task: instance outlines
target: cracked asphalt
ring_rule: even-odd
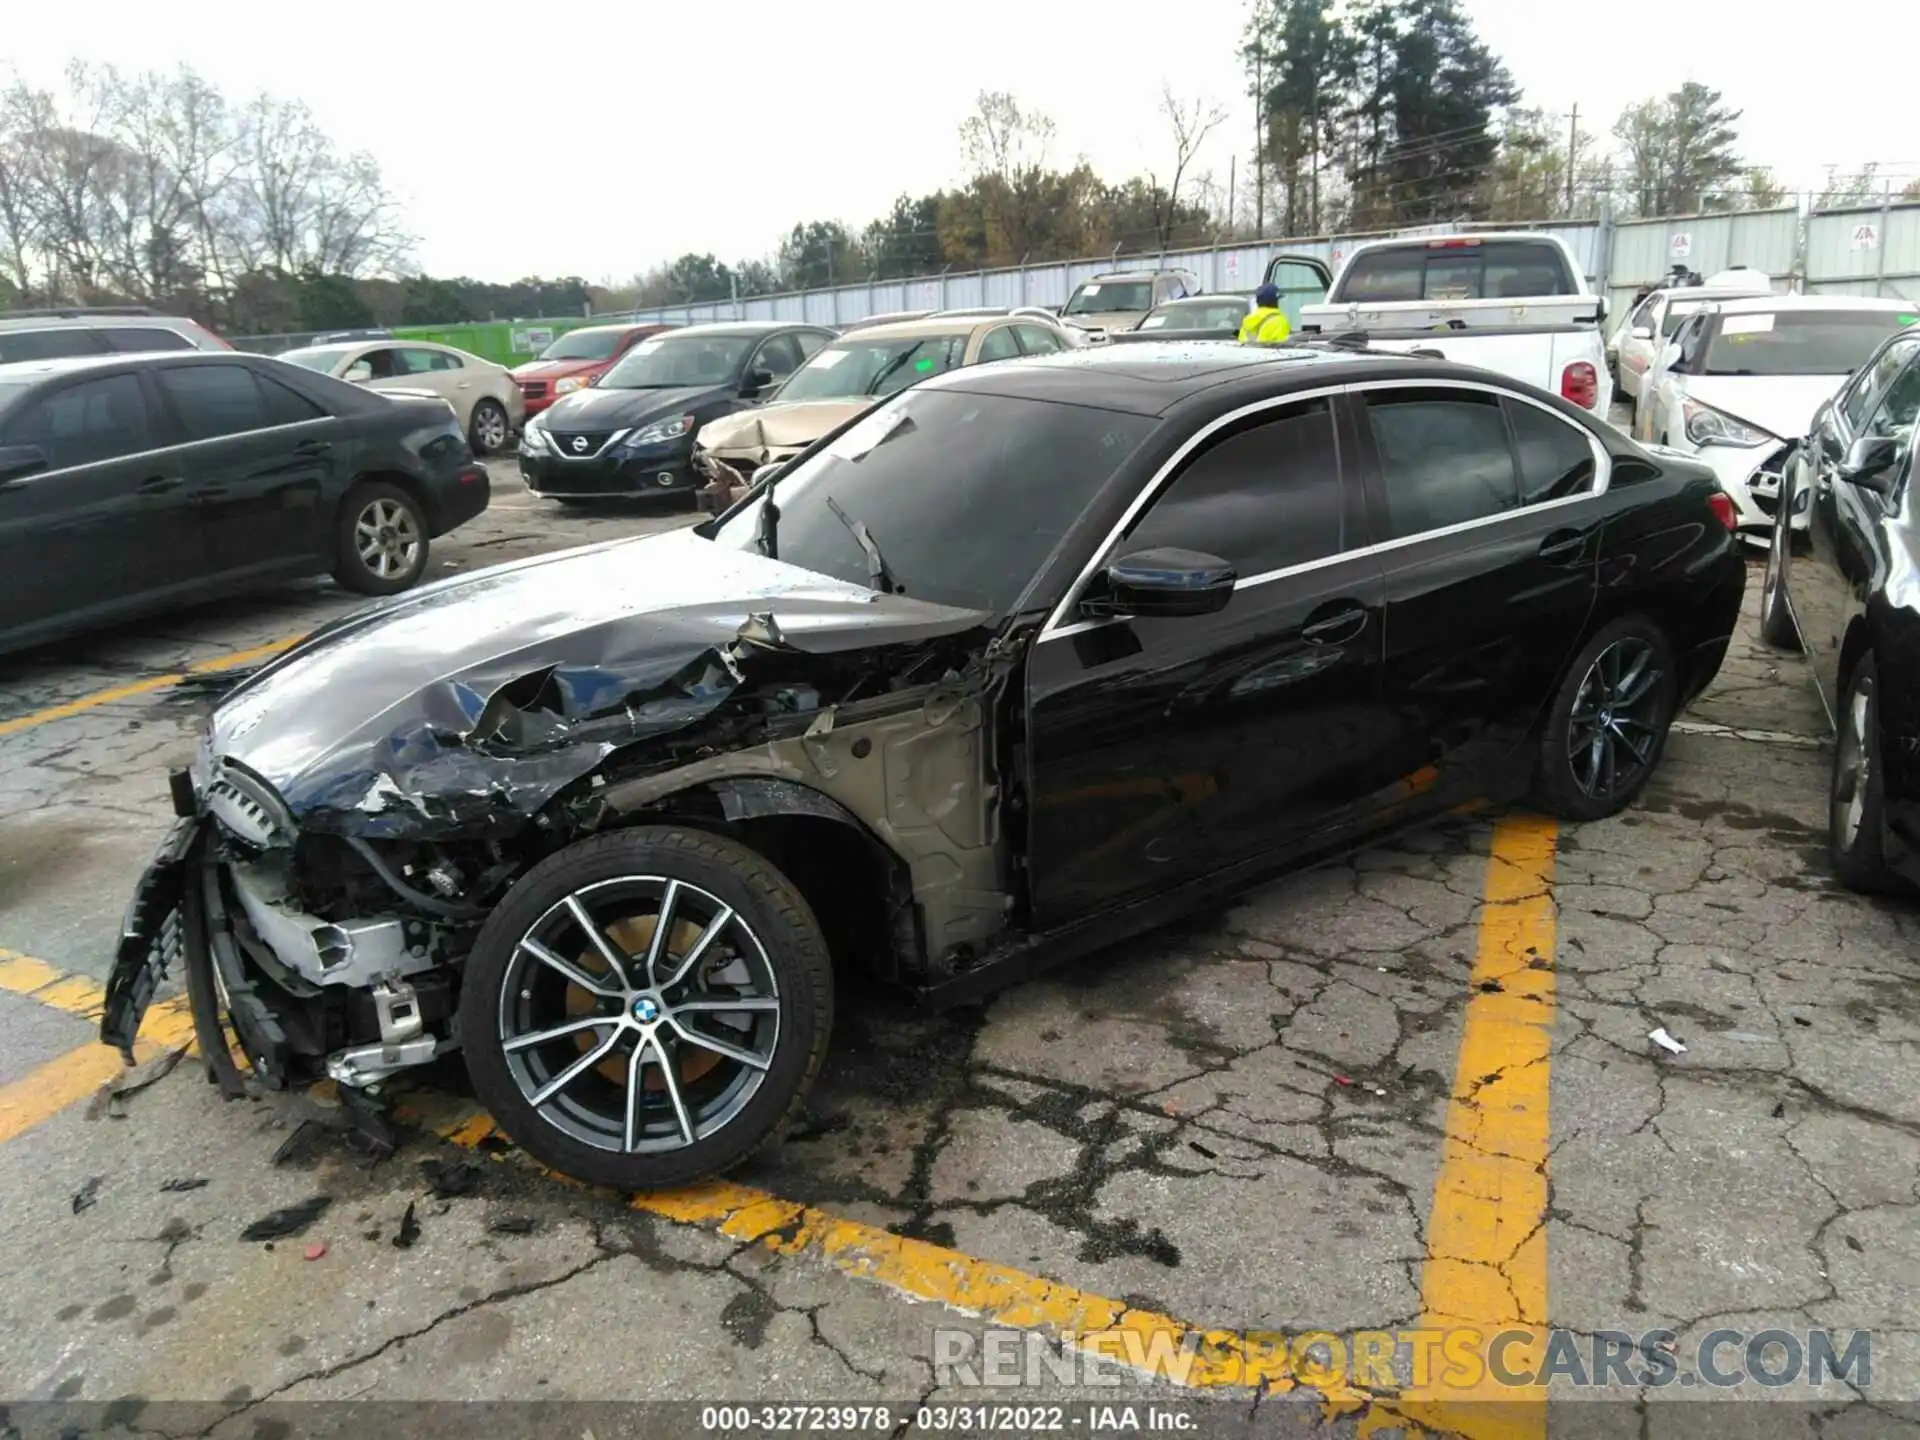
[[[1491,880],[1508,817],[1453,817],[957,1012],[927,1015],[885,995],[844,995],[827,1069],[799,1126],[739,1174],[735,1208],[597,1195],[538,1175],[496,1139],[431,1117],[464,1113],[451,1076],[428,1088],[402,1151],[373,1163],[325,1129],[325,1104],[222,1103],[191,1060],[100,1119],[72,1104],[0,1141],[0,1398],[115,1403],[109,1418],[162,1433],[258,1434],[263,1408],[296,1400],[431,1399],[911,1402],[975,1394],[932,1368],[937,1334],[1041,1323],[1007,1300],[960,1301],[952,1275],[991,1274],[1004,1293],[1090,1296],[1203,1331],[1394,1331],[1440,1313],[1434,1193],[1461,1156],[1457,1117],[1501,1076],[1459,1078],[1475,1006],[1507,999],[1485,974]],[[1871,1383],[1556,1392],[1550,1433],[1920,1436],[1920,905],[1846,893],[1825,870],[1826,725],[1799,659],[1761,648],[1751,613],[1719,680],[1682,720],[1643,802],[1613,821],[1545,831],[1552,865],[1523,969],[1551,974],[1549,1029],[1536,1070],[1552,1116],[1538,1155],[1503,1153],[1546,1184],[1541,1210],[1505,1254],[1542,1257],[1545,1315],[1531,1314],[1516,1260],[1495,1267],[1518,1316],[1574,1333],[1672,1331],[1683,1359],[1711,1331],[1872,1331]],[[130,884],[167,823],[164,772],[186,755],[201,696],[161,687],[8,733],[5,722],[297,633],[349,603],[326,584],[220,605],[0,664],[0,949],[100,981]],[[456,568],[687,521],[658,513],[580,514],[530,500],[496,464],[496,509],[435,551]],[[0,1109],[93,1035],[87,1020],[24,996],[0,992]],[[1263,1414],[1284,1433],[1395,1434],[1395,1415],[1275,1393]],[[248,1241],[246,1227],[309,1200],[315,1213],[297,1233]],[[879,1264],[876,1236],[923,1243]],[[1165,1396],[1173,1387],[1131,1378],[1120,1393]],[[1247,1391],[1228,1388],[1235,1416],[1261,1413]],[[1085,1393],[1050,1380],[1019,1399]],[[1659,1026],[1687,1047],[1670,1055],[1647,1038]]]

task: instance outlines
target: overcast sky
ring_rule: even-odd
[[[531,273],[620,279],[689,249],[729,259],[767,255],[795,220],[834,217],[858,228],[903,192],[919,193],[963,178],[957,129],[981,89],[1006,90],[1056,121],[1055,160],[1082,156],[1113,178],[1165,162],[1171,143],[1155,107],[1162,85],[1230,108],[1202,158],[1225,185],[1229,155],[1252,150],[1254,117],[1235,55],[1249,0],[1198,0],[1137,10],[1044,0],[976,0],[962,8],[846,0],[827,8],[796,3],[573,0],[551,6],[444,0],[287,9],[229,0],[88,0],[76,7],[12,0],[2,54],[32,79],[52,82],[70,57],[137,69],[190,64],[236,99],[262,89],[307,102],[342,145],[372,151],[404,206],[425,271],[504,280]],[[1908,90],[1883,63],[1861,64],[1863,42],[1920,38],[1920,23],[1904,0],[1844,0],[1831,11],[1687,0],[1657,10],[1570,0],[1465,0],[1484,40],[1505,59],[1527,102],[1606,129],[1626,103],[1698,78],[1744,109],[1743,154],[1794,187],[1817,183],[1826,164],[1920,175]],[[1634,35],[1637,19],[1658,15],[1658,35]]]

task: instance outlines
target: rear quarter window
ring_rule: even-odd
[[[198,348],[185,334],[163,326],[113,326],[97,327],[97,331],[114,351],[130,353],[191,350]]]
[[[6,332],[0,334],[0,363],[41,360],[106,353],[108,346],[95,331],[82,325],[62,328]]]

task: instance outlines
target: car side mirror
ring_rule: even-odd
[[[772,372],[762,369],[752,370],[743,383],[741,389],[742,396],[750,398],[756,396],[775,383]]]
[[[24,445],[0,447],[0,487],[48,469],[48,456],[39,446]]]
[[[1881,495],[1889,494],[1892,487],[1889,472],[1898,458],[1900,441],[1891,436],[1861,436],[1852,442],[1839,469],[1840,478],[1854,485]]]
[[[1102,571],[1100,592],[1084,601],[1082,608],[1090,615],[1170,618],[1215,613],[1228,605],[1238,576],[1232,564],[1216,556],[1172,547],[1158,547],[1133,553],[1109,563]]]
[[[1631,338],[1644,341],[1654,339],[1654,334],[1652,326],[1641,324],[1632,326],[1630,333]]]

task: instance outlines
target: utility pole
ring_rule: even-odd
[[[1567,160],[1566,201],[1566,214],[1569,218],[1574,214],[1574,182],[1578,135],[1578,106],[1575,102],[1571,111],[1568,155]]]
[[[1264,55],[1263,49],[1255,48],[1256,74],[1256,145],[1254,156],[1256,171],[1256,239],[1264,239],[1265,167],[1266,119],[1265,114]]]
[[[1229,161],[1229,188],[1226,211],[1226,228],[1229,238],[1233,236],[1237,222],[1235,209],[1237,156],[1230,154]]]

